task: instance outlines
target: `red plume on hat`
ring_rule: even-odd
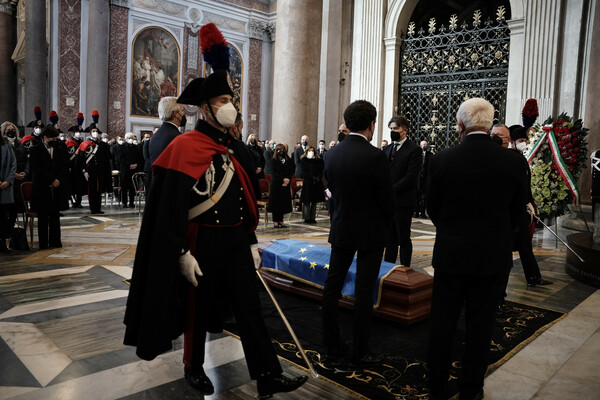
[[[200,40],[200,44],[203,56],[203,60],[211,66],[214,71],[221,70],[229,70],[230,58],[230,49],[224,37],[214,23],[203,25],[199,32]]]
[[[49,117],[50,122],[54,125],[55,125],[58,123],[59,119],[59,117],[55,110],[51,110]]]
[[[522,117],[523,125],[526,129],[532,126],[539,115],[537,100],[533,98],[529,98],[526,102],[524,107],[522,111]]]
[[[77,123],[80,127],[82,125],[84,121],[84,117],[83,113],[79,112],[77,115],[76,120],[77,118]]]
[[[38,105],[37,104],[34,108],[34,113],[37,121],[41,120],[42,116],[42,111],[40,106]]]
[[[97,110],[93,110],[92,113],[92,119],[95,124],[97,124],[99,119],[99,112]]]

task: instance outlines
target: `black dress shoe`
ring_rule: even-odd
[[[91,214],[104,214],[104,212],[100,210],[96,211],[92,211]]]
[[[362,357],[358,358],[352,358],[351,363],[355,366],[359,367],[363,367],[375,365],[379,364],[383,361],[385,357],[384,356],[380,354],[370,353],[365,353]]]
[[[203,371],[198,373],[199,372],[193,372],[188,370],[184,370],[184,374],[185,378],[192,387],[198,390],[205,395],[212,395],[214,392],[214,386],[210,380]]]
[[[535,279],[528,283],[527,285],[530,287],[534,287],[539,285],[541,286],[546,285],[550,285],[554,283],[551,281],[546,280],[540,277],[540,278]]]
[[[308,380],[308,376],[303,375],[295,378],[289,378],[281,374],[273,377],[269,376],[260,377],[257,381],[258,397],[261,399],[267,399],[272,397],[274,393],[286,392],[290,392],[300,387]]]

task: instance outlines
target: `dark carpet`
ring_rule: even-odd
[[[372,320],[371,351],[386,355],[382,364],[367,368],[356,368],[343,359],[333,360],[324,359],[320,314],[320,303],[275,289],[274,294],[316,370],[321,376],[350,391],[370,399],[408,400],[429,398],[426,382],[428,372],[425,358],[427,346],[429,323],[425,321],[409,327],[378,319]],[[507,301],[502,312],[497,315],[491,346],[489,374],[555,322],[564,317],[564,313]],[[306,365],[269,296],[264,289],[260,293],[265,321],[278,355],[302,368]],[[454,358],[449,385],[451,393],[459,393],[456,378],[460,371],[464,337],[464,321],[460,321],[454,340]],[[340,323],[342,334],[345,340],[351,341],[351,311],[341,310]],[[237,335],[237,328],[234,323],[227,323],[224,329]]]

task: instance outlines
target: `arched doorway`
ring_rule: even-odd
[[[451,7],[428,7],[427,1],[419,3],[412,15],[402,46],[398,98],[399,112],[407,116],[411,122],[411,131],[415,141],[426,140],[438,151],[458,143],[455,114],[460,104],[470,97],[484,97],[496,107],[496,118],[503,121],[506,113],[510,33],[506,20],[510,19],[508,1],[485,2],[485,6],[475,9],[484,3],[471,2],[469,7],[460,8],[456,13],[449,14],[445,20],[440,20],[440,14],[451,12]],[[490,9],[490,3],[494,3],[495,10]]]

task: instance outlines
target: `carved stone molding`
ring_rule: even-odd
[[[187,9],[187,7],[173,2],[161,0],[133,0],[133,4],[134,6],[154,11],[171,15],[186,18],[185,12]]]
[[[205,12],[203,18],[201,26],[209,23],[214,23],[221,29],[225,29],[239,32],[244,33],[246,32],[246,24],[242,21],[234,20],[224,16]]]
[[[130,5],[130,0],[111,0],[111,5],[119,6],[122,7],[129,8],[131,4]]]
[[[14,15],[16,7],[18,0],[0,0],[0,12],[2,12],[10,15]]]

